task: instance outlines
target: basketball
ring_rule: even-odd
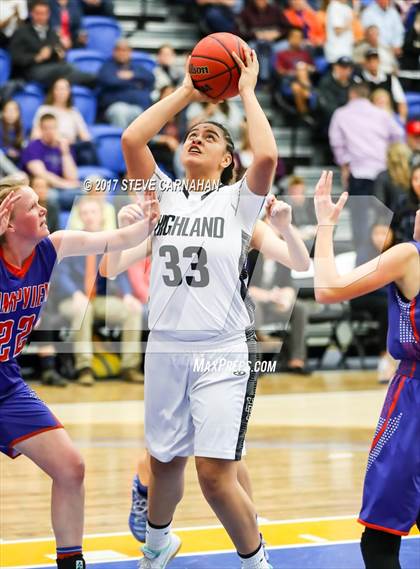
[[[192,52],[191,57],[189,70],[194,86],[200,91],[209,97],[215,99],[227,99],[238,95],[238,83],[240,76],[240,69],[231,53],[234,50],[242,60],[245,61],[245,55],[244,48],[248,46],[243,40],[234,34],[226,33],[215,33],[207,36],[197,43]]]

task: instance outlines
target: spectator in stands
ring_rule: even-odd
[[[13,100],[9,100],[4,104],[1,115],[0,128],[0,148],[8,159],[12,161],[17,166],[20,162],[21,154],[24,143],[24,131],[21,119],[21,115],[20,108],[17,102]]]
[[[83,180],[83,187],[89,189],[87,195],[89,196],[93,196],[101,203],[102,213],[102,230],[112,230],[117,228],[116,221],[116,213],[114,205],[108,201],[109,194],[104,191],[103,178],[97,174],[92,174]],[[76,203],[73,207],[67,225],[68,229],[75,230],[83,230],[83,223],[80,216],[79,203]]]
[[[391,210],[395,211],[402,195],[407,195],[410,187],[411,177],[411,170],[410,166],[411,154],[410,148],[404,143],[394,143],[389,146],[387,153],[387,170],[379,173],[374,184],[374,195]]]
[[[400,82],[396,75],[386,74],[380,71],[380,64],[378,50],[367,50],[365,60],[360,72],[356,73],[354,79],[366,83],[369,87],[371,92],[379,88],[384,89],[390,93],[393,105],[402,122],[405,123],[408,115],[408,108],[405,95]]]
[[[397,205],[394,217],[392,221],[392,227],[395,233],[396,242],[398,243],[412,240],[412,229],[414,224],[416,213],[420,206],[420,165],[416,165],[411,172],[409,193],[401,197]]]
[[[75,364],[78,375],[78,382],[88,387],[94,383],[92,368],[93,347],[92,338],[94,320],[99,318],[109,322],[122,324],[122,378],[126,381],[137,383],[143,382],[143,378],[139,372],[139,351],[142,305],[132,294],[132,290],[126,275],[121,273],[115,280],[108,280],[100,276],[98,271],[99,257],[95,255],[86,257],[71,257],[66,262],[60,263],[58,276],[60,280],[59,290],[63,298],[57,307],[61,314],[71,321],[75,339],[79,347],[75,354]],[[103,226],[103,202],[96,197],[84,196],[79,203],[79,212],[84,231],[100,231]]]
[[[351,59],[346,57],[341,57],[332,65],[332,70],[321,78],[318,87],[318,97],[319,119],[322,130],[325,128],[327,129],[333,114],[338,108],[346,104],[348,100],[348,95],[349,89],[352,83],[353,63]]]
[[[251,0],[248,4],[242,11],[239,16],[238,25],[241,35],[257,53],[260,65],[259,80],[263,82],[268,82],[271,78],[271,61],[272,53],[279,47],[279,43],[289,26],[278,6],[269,3],[268,0]]]
[[[333,151],[336,163],[341,167],[343,188],[348,190],[351,198],[349,202],[354,246],[358,256],[357,264],[359,265],[361,248],[365,245],[370,233],[370,213],[371,205],[367,200],[353,199],[358,196],[372,196],[374,189],[374,181],[380,172],[386,169],[386,156],[388,145],[392,143],[401,141],[403,137],[403,130],[389,114],[371,103],[368,99],[369,93],[369,86],[363,83],[351,85],[349,92],[349,101],[344,107],[337,109],[333,115],[329,129],[330,144]]]
[[[113,56],[102,65],[98,75],[98,81],[101,86],[100,106],[105,112],[106,119],[112,124],[124,129],[144,110],[151,104],[151,94],[154,83],[154,74],[141,64],[132,60],[132,50],[127,40],[120,39],[116,42],[113,52]]]
[[[401,53],[404,37],[404,27],[402,23],[401,17],[395,7],[391,4],[391,0],[373,0],[369,6],[362,12],[362,24],[365,29],[372,25],[378,26],[380,37],[380,43],[392,48],[397,58]]]
[[[12,36],[20,24],[27,18],[28,15],[27,0],[1,0],[0,23],[0,48],[6,49]]]
[[[244,118],[242,107],[228,100],[225,100],[219,103],[200,103],[196,102],[189,105],[186,112],[186,116],[189,129],[194,124],[211,120],[223,124],[229,131],[235,144],[239,143],[241,137],[242,125]]]
[[[353,23],[354,16],[352,8],[349,5],[347,0],[331,0],[328,6],[326,14],[326,42],[324,48],[326,57],[329,63],[333,63],[342,56],[351,58],[354,44]]]
[[[286,337],[284,345],[287,349],[288,355],[287,366],[285,371],[302,375],[306,375],[310,373],[306,365],[307,356],[305,335],[309,314],[307,307],[303,301],[297,299],[297,295],[292,283],[290,269],[270,260],[265,259],[259,253],[250,281],[249,290],[251,297],[255,303],[255,314],[257,337],[261,342],[268,342],[270,338],[267,333],[267,325],[279,324],[279,330],[283,326],[288,325],[290,334]]]
[[[176,65],[176,52],[170,44],[164,44],[159,49],[157,55],[157,64],[154,70],[155,81],[154,84],[154,90],[152,96],[153,100],[155,101],[159,99],[161,95],[161,91],[164,87],[169,86],[176,87],[181,83],[184,75],[184,68]]]
[[[288,179],[286,201],[292,206],[293,224],[297,228],[309,251],[312,249],[317,229],[317,224],[314,210],[313,199],[308,199],[305,195],[306,192],[304,179],[302,177],[293,175]]]
[[[57,119],[51,114],[45,114],[40,119],[40,138],[31,141],[22,153],[21,163],[24,170],[32,176],[40,177],[46,180],[51,187],[58,189],[74,189],[79,187],[79,184],[76,164],[68,143],[65,139],[60,139],[58,133]]]
[[[58,130],[58,136],[66,140],[73,148],[77,165],[91,165],[97,163],[96,152],[87,126],[83,117],[77,108],[73,104],[70,82],[63,78],[58,78],[51,86],[46,96],[45,103],[38,108],[33,120],[33,125],[31,135],[32,139],[40,138],[40,117],[46,114],[51,114],[55,116],[57,120]]]
[[[95,83],[95,76],[78,70],[72,65],[64,61],[65,51],[58,36],[49,23],[50,15],[49,3],[45,0],[35,0],[31,6],[30,19],[17,29],[10,42],[10,52],[16,75],[24,78],[29,81],[36,81],[46,85],[51,84],[57,77],[66,77],[70,82],[93,87]]]
[[[407,143],[410,148],[412,152],[412,156],[411,163],[412,168],[416,167],[420,165],[420,118],[416,118],[407,122],[406,127]]]
[[[87,35],[86,31],[82,30],[82,16],[79,0],[50,0],[51,16],[50,20],[51,26],[56,32],[59,38],[61,43],[65,49],[77,48],[86,46],[87,40]]]
[[[362,319],[366,316],[369,321],[377,322],[378,326],[379,357],[377,365],[377,379],[379,383],[387,383],[395,373],[396,363],[387,350],[388,310],[388,303],[387,286],[352,300],[350,302],[352,318],[358,319]],[[388,220],[379,218],[375,222],[372,227],[369,240],[365,249],[364,249],[362,258],[363,262],[367,262],[388,249],[394,244],[394,234],[392,230],[389,226]]]
[[[198,9],[200,26],[204,35],[206,35],[217,32],[229,32],[231,33],[235,31],[235,15],[234,8],[237,0],[194,0]]]
[[[364,39],[356,45],[353,53],[354,61],[357,65],[362,65],[365,61],[367,52],[371,50],[377,50],[379,57],[379,71],[388,74],[394,73],[398,66],[398,64],[392,48],[379,42],[379,28],[375,25],[366,27]]]
[[[285,9],[283,13],[290,26],[302,28],[305,38],[313,47],[322,48],[325,42],[325,33],[320,19],[316,11],[309,6],[306,0],[289,0],[288,8]]]
[[[412,70],[418,70],[420,58],[420,5],[418,5],[417,10],[413,19],[412,23],[408,28],[405,34],[401,60],[400,60],[401,69]]]
[[[395,111],[391,97],[390,92],[382,88],[374,90],[370,95],[370,99],[374,105],[386,111],[403,127],[403,123],[398,115]]]
[[[102,16],[113,17],[114,15],[113,0],[80,0],[81,5],[84,15],[89,15]]]
[[[310,100],[312,96],[312,86],[311,75],[315,70],[314,62],[310,50],[304,46],[303,35],[303,31],[299,28],[291,28],[288,33],[288,47],[277,54],[275,67],[280,79],[280,89],[283,95],[287,98],[292,96],[298,113],[304,117],[308,117],[309,111]]]

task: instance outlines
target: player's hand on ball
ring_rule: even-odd
[[[237,63],[241,71],[241,73],[238,85],[239,92],[240,94],[248,89],[254,90],[256,86],[258,77],[259,69],[259,65],[257,57],[255,50],[244,49],[245,55],[245,64],[242,60],[233,50],[232,55]]]
[[[195,87],[192,80],[189,72],[191,61],[191,55],[187,59],[185,67],[185,74],[182,86],[188,93],[191,98],[191,101],[200,102],[209,102],[214,103],[218,102],[218,101],[207,96],[203,93],[197,89]]]
[[[21,197],[20,195],[17,195],[12,191],[3,201],[0,205],[0,235],[2,235],[6,232],[14,205]]]
[[[291,225],[292,221],[292,209],[290,205],[283,201],[276,199],[274,195],[270,194],[266,201],[266,212],[269,220],[271,224],[277,230],[281,233],[281,232],[285,230]]]
[[[317,217],[318,225],[335,225],[339,218],[341,212],[347,200],[348,196],[348,192],[343,192],[335,205],[331,197],[333,175],[332,171],[323,171],[315,189],[314,201],[316,217]]]

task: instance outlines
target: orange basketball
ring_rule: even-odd
[[[242,39],[235,35],[228,33],[215,33],[207,36],[197,43],[192,52],[190,62],[189,71],[195,87],[209,97],[216,99],[226,99],[238,95],[238,83],[240,75],[240,70],[231,53],[235,51],[244,62],[245,58],[244,48],[248,46]]]

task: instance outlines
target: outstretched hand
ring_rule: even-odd
[[[292,221],[292,210],[290,205],[283,201],[276,199],[274,195],[270,194],[267,198],[266,203],[266,213],[271,224],[271,225],[281,233],[285,230],[291,225]]]
[[[138,197],[135,203],[129,204],[121,208],[121,209],[118,213],[118,224],[119,228],[128,226],[140,221],[148,219],[152,229],[156,225],[160,216],[160,210],[159,203],[155,195],[155,191],[147,190],[142,197]]]
[[[333,171],[323,171],[315,189],[314,199],[315,211],[318,223],[318,225],[335,225],[337,222],[348,197],[348,192],[343,192],[335,205],[332,199],[331,193],[332,189]]]
[[[0,205],[0,235],[2,235],[6,232],[15,203],[21,198],[21,195],[17,195],[12,191],[3,201]]]
[[[236,52],[232,51],[232,55],[239,67],[241,71],[238,87],[240,94],[247,89],[255,90],[258,78],[259,68],[259,64],[255,50],[251,50],[248,48],[244,48],[245,58],[245,62],[240,58]]]

